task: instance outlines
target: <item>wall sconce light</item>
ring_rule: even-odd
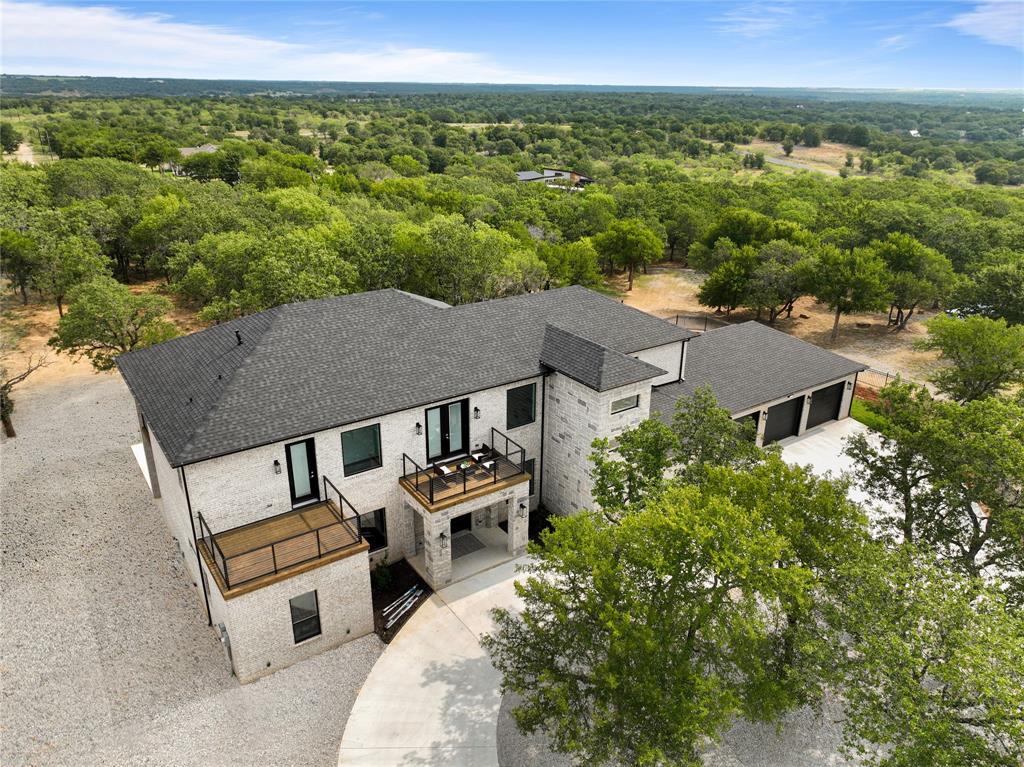
[[[418,421],[415,425],[415,433],[418,435],[422,435],[423,428],[421,423]]]
[[[847,390],[851,390],[853,387],[853,382],[851,381],[847,381],[846,386]]]
[[[282,470],[280,461],[276,458],[273,462],[274,473],[280,475]]]
[[[474,407],[473,410],[473,417],[476,421],[480,418],[481,412],[479,408],[480,407]]]
[[[445,551],[448,547],[448,537],[447,533],[443,532],[439,535],[440,544],[440,548]]]
[[[528,512],[527,507],[525,503],[520,503],[517,512],[517,516],[521,519],[526,518]]]

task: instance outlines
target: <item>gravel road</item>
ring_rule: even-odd
[[[181,565],[177,549],[158,513],[129,447],[138,437],[133,403],[120,377],[109,374],[77,376],[29,389],[16,396],[18,438],[0,443],[0,762],[4,765],[336,765],[339,741],[355,695],[383,647],[374,634],[244,687],[237,684]]]

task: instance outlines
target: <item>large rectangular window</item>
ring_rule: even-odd
[[[318,601],[317,592],[314,590],[289,600],[294,641],[296,644],[321,634],[321,628],[318,607]]]
[[[387,533],[385,513],[386,509],[382,508],[359,515],[360,533],[369,545],[369,552],[373,552],[387,547]]]
[[[379,424],[368,426],[342,433],[341,438],[342,444],[344,471],[345,476],[349,476],[382,466]]]
[[[635,408],[639,406],[639,395],[632,395],[634,396],[619,399],[612,402],[611,405],[611,413],[614,414]]]
[[[507,412],[506,429],[513,429],[534,422],[536,415],[535,401],[536,397],[536,383],[525,385],[507,390]]]

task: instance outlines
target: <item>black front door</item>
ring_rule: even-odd
[[[449,457],[468,453],[469,431],[469,400],[466,399],[426,410],[426,453],[428,462],[443,460]]]
[[[309,439],[286,445],[287,464],[292,505],[296,505],[319,499],[319,490],[314,440]]]

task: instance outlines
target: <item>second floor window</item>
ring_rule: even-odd
[[[379,425],[376,424],[341,433],[344,470],[345,476],[349,476],[380,467],[382,463]]]
[[[536,415],[535,401],[536,397],[536,383],[526,385],[507,390],[507,417],[506,428],[511,429],[534,422]]]
[[[634,395],[632,396],[616,400],[611,403],[611,413],[615,414],[621,412],[635,408],[639,406],[639,395]]]

